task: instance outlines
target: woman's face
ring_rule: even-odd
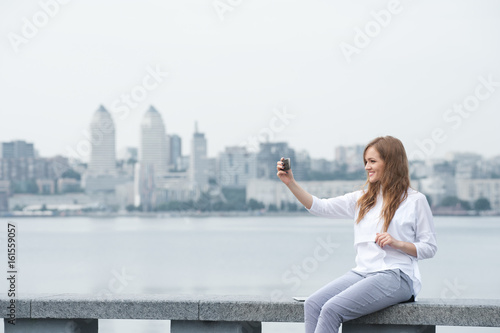
[[[374,183],[381,180],[384,170],[385,164],[381,157],[376,149],[373,146],[368,148],[365,154],[365,169],[368,174],[368,179],[370,183]]]

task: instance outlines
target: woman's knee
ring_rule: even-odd
[[[322,308],[320,314],[323,318],[328,318],[329,321],[333,321],[333,324],[337,325],[338,324],[342,323],[344,317],[342,311],[343,307],[339,305],[336,299],[332,297],[332,299],[325,303]]]
[[[324,296],[318,293],[313,294],[307,298],[304,304],[304,312],[307,316],[311,316],[318,317],[325,302]]]
[[[313,294],[305,300],[304,307],[304,312],[307,314],[312,314],[316,313],[318,316],[321,310],[321,305]]]

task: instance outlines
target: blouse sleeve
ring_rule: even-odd
[[[437,251],[437,245],[435,231],[434,227],[433,216],[427,200],[423,193],[417,202],[416,209],[416,239],[415,244],[417,251],[417,259],[419,260],[431,258],[434,256]]]
[[[359,195],[359,191],[346,194],[345,195],[327,199],[320,199],[313,195],[313,203],[311,207],[308,211],[312,214],[320,217],[337,218],[341,219],[342,218],[352,219],[355,217],[356,205],[357,199]]]

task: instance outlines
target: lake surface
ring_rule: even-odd
[[[278,295],[282,297],[307,296],[325,284],[354,267],[354,258],[352,221],[324,219],[308,215],[290,217],[262,217],[154,218],[131,217],[109,218],[19,218],[2,221],[1,246],[6,247],[7,221],[14,222],[17,226],[18,259],[18,293],[101,293],[147,294],[160,293],[187,294]],[[419,298],[500,298],[500,217],[435,217],[439,251],[433,259],[421,261],[420,267],[423,278],[423,286]],[[164,333],[169,331],[169,321],[148,321],[102,320],[100,324],[100,332]],[[303,324],[263,323],[263,331],[267,333],[303,333]],[[500,328],[455,328],[439,327],[438,332],[500,332]],[[4,279],[3,290],[7,291],[7,283]]]

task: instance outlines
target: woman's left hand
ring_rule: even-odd
[[[378,233],[376,234],[375,243],[376,243],[381,247],[383,248],[384,246],[389,245],[395,248],[398,248],[398,244],[401,242],[392,237],[389,233],[385,232],[382,233]]]

